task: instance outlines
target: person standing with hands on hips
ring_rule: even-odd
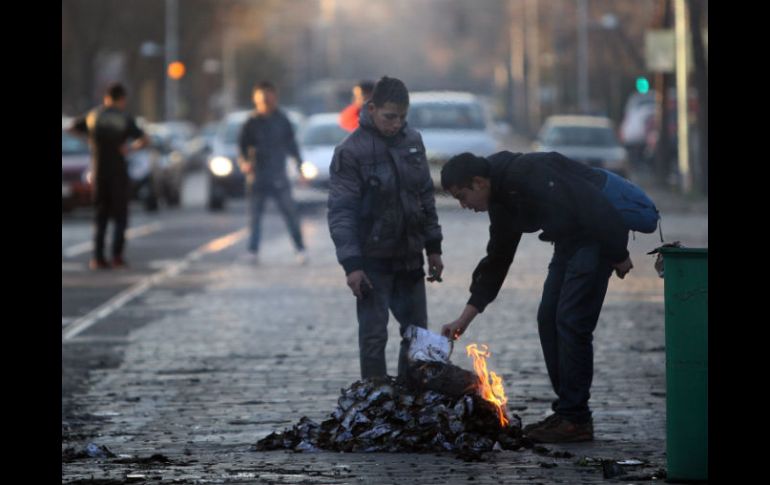
[[[360,126],[336,147],[330,168],[330,186],[328,200],[328,221],[338,260],[345,272],[347,284],[356,299],[359,334],[361,378],[386,377],[385,349],[388,336],[387,326],[390,310],[399,323],[402,338],[398,363],[398,378],[406,378],[408,342],[403,336],[408,325],[427,328],[427,309],[423,250],[427,256],[430,282],[440,281],[444,266],[441,257],[442,234],[435,207],[434,191],[421,134],[407,126],[406,120],[409,104],[408,90],[401,80],[385,76],[376,83],[372,96],[360,113]]]
[[[92,155],[94,215],[94,227],[93,256],[89,264],[90,268],[96,270],[127,267],[127,262],[124,257],[125,241],[125,234],[128,224],[131,184],[126,157],[131,150],[141,149],[149,144],[149,138],[137,125],[135,118],[126,112],[127,102],[127,92],[123,84],[116,82],[109,85],[103,99],[103,105],[93,109],[85,115],[73,121],[69,131],[76,135],[88,138]],[[109,219],[113,219],[112,259],[107,261],[105,253],[105,240]]]
[[[549,267],[537,316],[539,336],[549,377],[557,398],[551,406],[555,412],[542,421],[525,427],[524,431],[533,441],[549,443],[593,441],[593,422],[588,404],[593,374],[593,337],[612,271],[623,279],[633,266],[627,248],[629,231],[620,214],[601,191],[608,175],[554,152],[522,154],[502,151],[485,158],[466,153],[455,156],[441,169],[441,185],[465,208],[488,213],[490,221],[487,252],[473,272],[469,299],[459,318],[441,328],[443,336],[456,339],[466,332],[472,320],[496,298],[506,276],[523,233],[542,231],[538,239],[554,243],[554,252]]]

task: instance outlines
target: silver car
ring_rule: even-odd
[[[554,115],[547,118],[542,127],[533,146],[534,151],[549,152],[557,152],[573,160],[584,163],[589,166],[604,168],[625,177],[629,177],[630,167],[626,149],[619,142],[612,121],[608,118],[600,116],[574,115]]]
[[[341,143],[349,133],[339,126],[339,112],[332,112],[328,113],[320,113],[309,116],[304,122],[299,130],[298,141],[303,160],[302,167],[303,174],[309,186],[324,189],[328,188],[329,178],[329,167],[334,154],[335,147]],[[293,179],[297,177],[295,164],[289,164],[290,176]]]
[[[421,133],[435,187],[440,187],[440,170],[444,163],[453,156],[463,152],[470,152],[480,156],[488,156],[500,150],[500,145],[494,133],[492,119],[483,102],[478,96],[468,92],[446,91],[424,91],[410,93],[410,103],[407,118],[409,126]]]

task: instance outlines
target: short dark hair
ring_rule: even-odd
[[[277,88],[273,82],[264,80],[266,81],[261,81],[254,85],[253,90],[252,88],[252,93],[256,92],[258,90],[277,92]]]
[[[441,169],[441,182],[443,189],[448,191],[451,187],[455,187],[459,189],[466,188],[470,188],[472,184],[472,180],[474,176],[489,178],[489,163],[487,159],[483,157],[479,157],[469,152],[465,152],[451,158]]]
[[[126,88],[119,82],[114,82],[109,85],[104,94],[114,101],[117,101],[126,97],[127,93]]]
[[[385,103],[390,102],[400,106],[409,106],[409,96],[407,88],[401,80],[394,78],[384,76],[375,84],[371,99],[375,107],[382,107]]]
[[[362,94],[363,94],[367,97],[372,94],[373,90],[374,90],[375,84],[373,81],[367,80],[361,80],[357,85],[361,90]]]

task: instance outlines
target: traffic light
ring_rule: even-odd
[[[636,87],[637,91],[641,94],[645,94],[649,92],[650,86],[649,82],[647,78],[643,76],[641,76],[636,78]]]
[[[170,78],[174,80],[178,80],[182,78],[186,72],[185,66],[182,62],[178,61],[173,61],[168,66],[167,73]]]

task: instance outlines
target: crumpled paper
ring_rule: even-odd
[[[428,362],[432,361],[444,363],[448,362],[453,349],[453,342],[442,335],[434,333],[423,328],[411,325],[405,331],[404,338],[410,340],[410,344],[408,354],[409,361],[414,362],[419,361]]]
[[[663,254],[659,251],[663,248],[670,247],[682,248],[683,246],[680,241],[675,241],[671,243],[666,243],[659,247],[654,249],[646,254],[650,255],[657,254],[655,264],[654,262],[654,267],[660,278],[664,278],[664,261]]]

